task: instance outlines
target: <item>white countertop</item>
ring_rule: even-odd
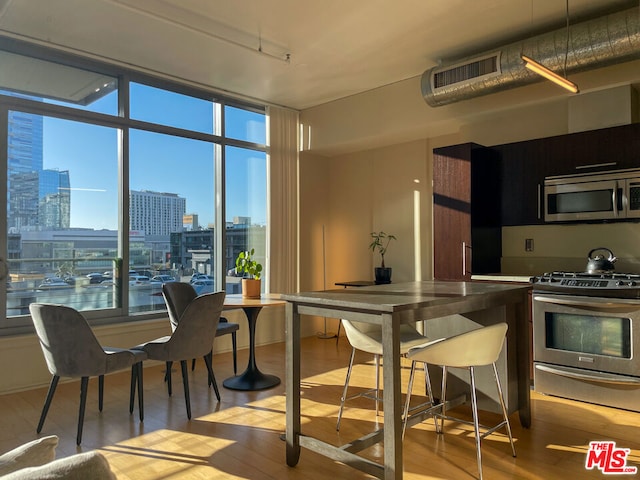
[[[498,273],[494,274],[475,274],[471,276],[471,281],[486,281],[503,282],[526,283],[530,283],[530,278],[533,276],[531,275],[505,274]]]

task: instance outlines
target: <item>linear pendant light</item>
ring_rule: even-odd
[[[566,0],[566,9],[565,13],[566,19],[566,34],[565,47],[564,70],[564,77],[557,74],[546,67],[523,54],[521,54],[521,58],[525,63],[526,68],[564,88],[573,93],[578,93],[579,91],[578,86],[566,78],[566,71],[569,46],[569,0]],[[533,0],[532,1],[532,17],[533,15]]]
[[[578,86],[572,82],[550,70],[532,59],[521,53],[521,57],[525,64],[526,68],[551,81],[573,93],[579,93]]]

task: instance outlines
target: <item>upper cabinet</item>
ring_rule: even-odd
[[[502,224],[506,226],[519,225],[532,225],[544,223],[543,187],[545,177],[606,171],[640,167],[640,123],[623,126],[501,145],[492,147],[501,157],[501,174],[505,181],[501,184],[502,198]]]

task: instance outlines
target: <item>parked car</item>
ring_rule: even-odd
[[[90,279],[89,283],[92,284],[100,284],[105,278],[103,274],[101,273],[93,272],[95,273],[90,273],[85,276]]]
[[[42,283],[38,285],[37,289],[42,290],[51,289],[70,288],[71,285],[58,277],[49,277],[44,279]]]
[[[163,283],[172,282],[176,281],[175,278],[169,275],[156,275],[152,277],[150,281],[153,283]]]
[[[214,284],[213,279],[209,278],[207,279],[198,279],[191,282],[191,284],[195,290],[198,295],[205,293],[209,293],[213,292]]]
[[[150,284],[150,279],[148,276],[138,275],[130,275],[129,278],[129,285],[133,286],[146,285]]]
[[[189,283],[193,284],[197,281],[202,280],[209,280],[213,282],[213,277],[209,275],[201,274],[194,274],[191,279]]]

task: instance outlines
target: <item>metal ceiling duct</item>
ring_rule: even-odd
[[[440,106],[528,84],[543,80],[538,75],[527,70],[521,58],[521,54],[531,57],[553,71],[563,74],[567,41],[567,27],[558,30],[513,43],[492,51],[485,52],[446,66],[440,65],[424,72],[421,81],[422,96],[431,107]],[[569,44],[566,68],[567,74],[599,68],[640,58],[640,6],[569,26]]]

